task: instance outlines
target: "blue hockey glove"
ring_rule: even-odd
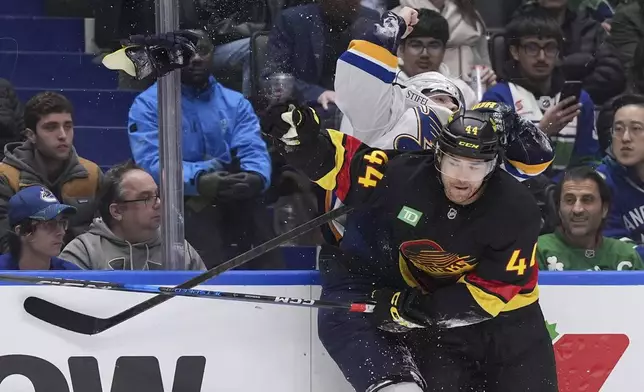
[[[371,299],[377,304],[371,316],[374,324],[381,330],[394,333],[404,333],[416,328],[425,328],[431,325],[429,318],[423,312],[413,308],[413,304],[423,295],[420,291],[413,289],[401,290],[383,289],[373,291]]]

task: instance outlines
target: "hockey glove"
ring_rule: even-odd
[[[404,333],[416,328],[425,328],[431,325],[429,318],[422,312],[412,307],[419,297],[424,295],[420,291],[413,289],[402,290],[398,291],[391,289],[375,290],[372,294],[372,299],[376,304],[375,308],[371,316],[374,324],[380,329],[387,332],[398,333]]]
[[[143,79],[151,75],[158,78],[167,74],[176,69],[187,66],[197,51],[197,45],[201,37],[196,33],[186,30],[148,36],[138,35],[131,36],[122,42],[124,48],[105,56],[102,62],[107,68],[124,71],[138,80]]]
[[[265,114],[261,117],[261,127],[264,133],[277,140],[282,144],[289,147],[293,147],[303,145],[309,145],[314,142],[320,131],[320,121],[314,109],[306,106],[297,106],[292,103],[280,103],[269,108]]]

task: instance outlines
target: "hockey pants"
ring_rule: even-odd
[[[341,310],[320,310],[318,318],[319,338],[356,392],[365,392],[371,387],[387,380],[398,382],[416,382],[420,385],[425,384],[425,391],[462,392],[558,392],[554,354],[552,345],[538,302],[521,309],[501,314],[492,320],[473,325],[449,329],[430,328],[401,334],[386,333],[378,329],[368,320],[369,314],[348,313]],[[347,302],[359,302],[366,299],[370,290],[364,287],[353,290],[323,290],[321,299]]]

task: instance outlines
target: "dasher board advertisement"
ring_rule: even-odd
[[[21,304],[29,296],[37,296],[73,310],[99,317],[108,317],[150,297],[151,295],[78,288],[12,285],[0,285],[2,321],[0,325],[0,392],[244,392],[258,390],[269,392],[354,392],[317,338],[316,310],[286,306],[193,298],[175,298],[100,334],[88,336],[64,330],[40,321],[25,312]],[[644,275],[636,272],[604,273],[566,273],[541,273],[541,304],[554,345],[558,368],[560,391],[611,392],[644,391],[644,375],[641,364],[644,353],[644,315],[641,305],[644,294]],[[200,287],[206,289],[301,298],[319,298],[318,276],[316,271],[266,272],[231,272]],[[53,273],[49,276],[117,282],[174,286],[195,275],[189,272],[109,272]]]

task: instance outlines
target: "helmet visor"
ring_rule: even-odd
[[[486,161],[479,159],[460,157],[447,153],[443,151],[440,155],[440,160],[438,168],[442,175],[459,181],[472,182],[482,182],[487,175],[491,173],[495,166],[495,160],[490,160]]]

